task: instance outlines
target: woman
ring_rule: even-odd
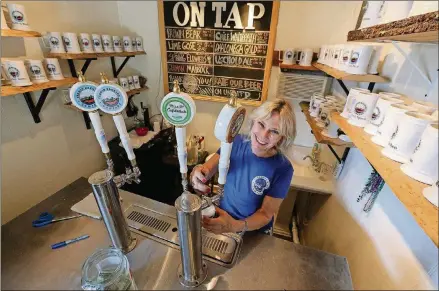
[[[293,168],[287,157],[287,153],[293,144],[296,133],[295,115],[291,106],[284,99],[277,99],[273,101],[266,102],[252,112],[249,118],[250,124],[249,136],[237,135],[234,140],[230,160],[230,165],[224,190],[224,195],[220,203],[220,208],[215,208],[219,217],[213,218],[203,217],[203,226],[208,230],[214,233],[236,232],[257,230],[272,234],[273,217],[277,213],[282,202],[288,192],[293,173]],[[203,165],[198,165],[192,170],[191,181],[194,189],[206,194],[211,190],[205,184],[217,171],[218,167],[220,150]]]

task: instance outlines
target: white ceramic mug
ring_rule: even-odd
[[[17,60],[7,59],[2,61],[4,69],[10,81],[12,86],[27,86],[32,85],[23,60]]]
[[[109,35],[102,35],[102,42],[104,49],[105,52],[114,52],[113,45],[112,37]]]
[[[114,36],[112,37],[113,39],[113,43],[114,51],[117,52],[123,52],[122,41],[122,40],[120,36]]]
[[[132,76],[128,76],[127,78],[128,82],[129,90],[133,90],[136,89],[134,83],[133,77]]]
[[[142,52],[144,51],[143,42],[143,38],[139,36],[138,36],[135,38],[136,42],[136,50]]]
[[[48,78],[51,80],[60,80],[64,79],[59,62],[57,58],[45,58],[43,62],[47,73]]]
[[[340,64],[339,64],[343,49],[343,45],[336,45],[334,48],[332,58],[332,67],[336,69],[338,69],[340,66]]]
[[[393,98],[387,97],[384,95],[379,95],[379,98],[373,111],[371,119],[369,123],[364,127],[364,131],[369,134],[374,135],[377,133],[378,127],[382,124],[387,111],[391,104],[396,104],[403,103],[404,101],[400,99]]]
[[[96,53],[97,52],[103,52],[104,50],[103,48],[101,36],[97,34],[92,34],[93,47]]]
[[[325,55],[325,51],[327,46],[325,45],[324,45],[320,48],[318,56],[317,63],[323,63],[324,55]]]
[[[11,28],[9,28],[4,14],[4,10],[2,8],[1,11],[1,29],[4,30],[8,30]]]
[[[378,98],[378,94],[371,93],[365,92],[359,92],[356,96],[349,115],[348,123],[355,126],[359,127],[363,127],[367,125],[372,117],[373,111],[377,102]]]
[[[426,114],[432,114],[437,110],[437,106],[432,103],[423,101],[414,101],[411,105],[411,106],[416,108],[419,112],[422,112]]]
[[[25,10],[24,6],[19,4],[15,4],[9,3],[11,4],[7,4],[11,21],[12,21],[12,29],[19,30],[27,31],[31,30],[28,23],[28,19]]]
[[[426,127],[434,121],[434,120],[431,116],[417,112],[407,112],[399,119],[395,130],[391,137],[387,146],[382,150],[382,154],[391,159],[401,163],[407,163],[409,160],[419,142]]]
[[[345,118],[349,118],[349,116],[351,109],[352,106],[355,101],[355,97],[358,93],[363,92],[367,92],[367,93],[371,92],[367,89],[359,88],[353,88],[351,89],[350,89],[344,108],[341,114],[341,116]]]
[[[366,45],[355,45],[352,50],[351,55],[346,72],[350,74],[358,74],[360,75],[367,74],[369,63],[372,55],[373,47],[374,46]]]
[[[64,46],[63,38],[62,37],[60,32],[50,32],[47,37],[48,37],[48,41],[50,46],[51,52],[52,53],[66,53]]]
[[[327,126],[325,130],[322,131],[322,135],[323,135],[330,138],[338,138],[338,131],[339,127],[336,123],[332,121],[332,117],[330,116],[329,115],[327,122],[326,121]]]
[[[324,102],[324,99],[316,98],[315,99],[311,108],[310,116],[315,117],[317,117],[319,113],[319,109],[322,102]]]
[[[304,49],[306,50],[302,50],[302,52],[300,60],[299,65],[304,66],[311,66],[311,64],[313,57],[313,50],[311,49]]]
[[[287,49],[284,51],[282,64],[288,65],[292,65],[294,62],[294,50],[292,49]]]
[[[133,52],[132,40],[130,36],[123,36],[123,48],[125,52]]]
[[[370,61],[368,66],[367,73],[370,74],[378,74],[378,66],[381,55],[383,48],[383,46],[379,45],[375,45],[377,46],[373,46],[373,49]]]
[[[140,80],[138,75],[134,75],[132,76],[133,80],[135,89],[139,89],[141,88],[140,84]]]
[[[124,77],[120,77],[122,78],[119,78],[119,82],[120,86],[124,89],[125,92],[128,92],[130,90],[129,87],[128,79]]]
[[[434,123],[427,126],[422,135],[421,138],[412,155],[409,162],[401,166],[402,171],[409,176],[423,183],[433,185],[438,179],[438,163],[436,162],[438,159],[438,142],[439,138],[438,131],[438,123]]]
[[[66,32],[64,32],[63,34],[62,32],[64,44],[66,48],[67,52],[72,53],[81,53],[81,51],[80,47],[76,33]]]
[[[341,55],[339,58],[339,62],[338,69],[341,71],[346,71],[350,60],[353,48],[353,45],[345,45],[343,48],[343,52],[342,50]]]
[[[92,41],[92,40],[89,34],[87,33],[80,33],[80,39],[81,47],[82,51],[86,53],[90,53],[94,52]]]
[[[313,95],[311,97],[308,111],[311,112],[312,110],[313,105],[314,101],[316,98],[323,99],[324,99],[324,98],[323,94],[319,93],[313,93]]]
[[[47,78],[45,70],[41,60],[33,60],[29,59],[24,62],[28,71],[30,79],[31,79],[32,83],[36,83],[36,84],[48,82],[49,81]]]
[[[383,122],[379,125],[375,136],[372,137],[372,142],[383,147],[387,146],[390,140],[393,133],[394,133],[400,119],[404,113],[409,111],[413,111],[416,109],[404,104],[392,104],[388,109],[384,118]]]

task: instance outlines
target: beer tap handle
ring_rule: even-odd
[[[175,129],[177,144],[177,151],[180,168],[180,172],[182,175],[183,180],[182,181],[183,187],[183,191],[187,191],[188,182],[187,179],[187,170],[188,172],[187,163],[187,157],[186,136],[186,127],[176,127]]]

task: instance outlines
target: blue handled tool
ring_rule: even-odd
[[[79,215],[64,217],[56,219],[54,219],[55,217],[51,214],[47,212],[44,212],[39,215],[38,219],[33,221],[32,224],[33,227],[40,227],[56,222],[72,219],[80,217],[84,216],[83,215]]]
[[[85,239],[89,238],[89,235],[85,235],[72,239],[57,243],[56,243],[52,245],[51,246],[52,249],[56,249],[61,248],[68,245]]]

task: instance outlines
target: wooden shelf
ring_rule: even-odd
[[[38,32],[32,31],[25,31],[10,29],[1,29],[1,36],[4,37],[39,37],[43,36]]]
[[[128,91],[127,94],[129,97],[137,94],[141,92],[149,89],[149,87],[147,86],[143,87],[139,88],[141,89],[136,89]]]
[[[298,70],[315,71],[320,71],[320,70],[313,66],[303,66],[295,64],[289,65],[280,63],[279,66],[282,69]]]
[[[126,57],[140,55],[144,55],[147,53],[143,51],[144,52],[119,52],[109,53],[105,52],[101,53],[81,53],[77,54],[71,53],[50,53],[46,56],[49,58],[70,59],[90,59],[108,57]]]
[[[316,68],[337,79],[345,81],[367,82],[372,83],[386,83],[390,80],[386,78],[378,75],[355,75],[344,72],[325,65],[314,62],[316,63],[311,64]]]
[[[414,33],[410,34],[398,35],[394,36],[378,37],[369,39],[355,40],[352,42],[379,42],[379,43],[396,41],[403,42],[427,43],[437,43],[438,41],[438,36],[439,32],[437,31],[427,31],[429,32]]]
[[[350,147],[354,145],[351,143],[347,143],[337,138],[329,138],[321,134],[322,128],[318,127],[314,119],[310,114],[308,110],[309,110],[309,103],[307,102],[300,102],[299,104],[306,119],[311,128],[317,142],[319,143],[338,146],[346,146]]]
[[[348,135],[355,145],[375,168],[394,193],[405,206],[420,226],[436,245],[438,245],[438,209],[427,200],[423,196],[422,190],[429,186],[419,182],[404,174],[400,169],[401,164],[385,157],[381,153],[382,148],[371,141],[371,136],[365,133],[363,129],[351,125],[342,117],[337,113],[332,115],[332,120],[336,122],[343,131]]]
[[[27,92],[37,91],[50,88],[55,88],[63,86],[68,86],[73,84],[77,82],[77,78],[69,77],[62,80],[49,81],[49,82],[38,84],[34,84],[30,86],[23,87],[3,86],[1,88],[1,96],[3,97],[12,95],[21,94]]]

